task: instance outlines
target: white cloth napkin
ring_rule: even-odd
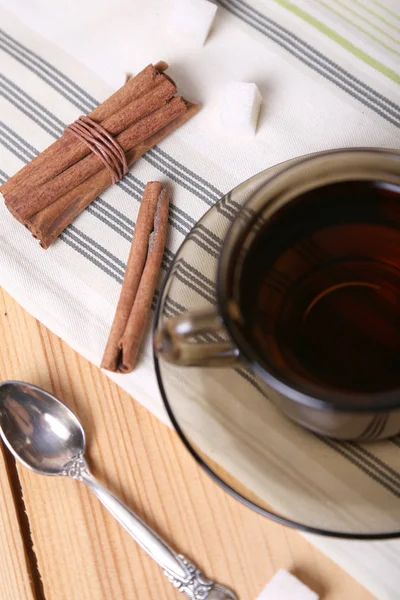
[[[49,0],[0,0],[5,10],[0,10],[0,177],[3,182],[62,133],[63,127],[104,99],[124,82],[124,72],[137,72],[147,64],[164,58],[171,64],[170,71],[184,96],[203,105],[199,115],[138,162],[123,181],[108,190],[86,210],[48,251],[43,251],[0,203],[0,282],[26,309],[93,363],[99,364],[116,305],[143,186],[149,180],[168,179],[173,185],[172,223],[164,267],[199,217],[224,193],[248,177],[280,161],[306,153],[338,147],[361,146],[400,147],[400,118],[399,93],[400,13],[396,0],[355,2],[284,0],[220,0],[215,25],[204,48],[188,48],[167,31],[169,4],[160,0],[148,0],[144,3],[130,0],[77,0],[54,3]],[[398,598],[400,542],[345,542],[313,536],[309,539],[346,569],[381,600]],[[225,83],[232,81],[255,81],[263,95],[264,103],[255,139],[240,139],[227,135],[219,124],[218,103]],[[156,386],[149,338],[139,370],[128,376],[109,375],[162,420],[167,420]]]

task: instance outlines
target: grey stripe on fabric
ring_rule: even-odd
[[[197,246],[203,250],[213,258],[218,260],[220,252],[217,250],[213,250],[210,246],[208,240],[201,235],[201,232],[191,231],[190,234],[190,240],[195,242]]]
[[[209,303],[214,305],[216,301],[215,292],[215,286],[211,289],[206,289],[203,279],[199,277],[199,272],[192,265],[188,265],[185,261],[178,261],[175,263],[175,267],[174,275],[190,288],[195,291]]]
[[[120,221],[122,226],[123,226],[129,231],[133,234],[133,229],[135,224],[133,220],[129,219],[128,217],[113,206],[110,205],[99,196],[95,200],[96,206],[98,205],[103,207],[112,212],[112,216]]]
[[[204,286],[208,289],[211,298],[215,299],[215,282],[206,276],[200,271],[191,265],[183,258],[179,260],[179,265],[182,265],[185,269],[190,270],[193,274],[202,284]]]
[[[222,196],[222,192],[211,201],[209,197],[203,193],[203,188],[196,181],[188,176],[189,169],[183,168],[183,165],[172,159],[181,169],[177,175],[178,167],[172,167],[163,159],[163,167],[156,155],[149,157],[149,150],[142,158],[161,172],[166,175],[181,187],[185,189],[197,197],[209,207],[213,207]],[[233,207],[233,202],[231,207],[224,204],[217,204],[217,210],[228,219],[235,215],[236,211]],[[135,188],[138,182],[130,172],[125,178]],[[185,218],[191,218],[185,212]],[[154,149],[160,150],[156,146]],[[139,194],[141,192],[136,188]],[[170,161],[172,157],[168,157]],[[120,181],[117,185],[122,183]]]
[[[96,205],[94,200],[85,210],[90,214],[91,214],[101,221],[110,228],[120,235],[121,237],[130,242],[132,239],[132,233],[129,233],[126,229],[121,227],[119,223],[112,219],[108,212]]]
[[[165,160],[159,157],[154,160],[154,155],[148,152],[144,155],[144,159],[161,172],[166,175],[175,182],[188,191],[194,194],[210,207],[214,205],[216,200],[215,198],[210,198],[200,185],[194,186],[188,183],[176,167],[167,164]]]
[[[56,116],[47,111],[45,111],[55,118],[51,120],[44,114],[45,107],[37,102],[33,102],[33,98],[26,93],[23,105],[24,109],[21,108],[21,103],[20,99],[14,90],[8,88],[7,93],[8,95],[7,100],[29,117],[33,121],[45,130],[56,139],[62,135],[63,131],[56,120]],[[42,121],[46,119],[47,124],[47,128]],[[4,89],[0,88],[0,92],[3,93]],[[64,128],[64,124],[60,121],[61,124]]]
[[[189,227],[185,226],[185,235],[190,234],[190,239],[195,241],[202,240],[207,244],[204,248],[212,257],[218,256],[221,248],[221,240],[217,238],[217,241],[212,233],[205,226],[194,229],[190,226]],[[175,222],[178,220],[175,213]],[[172,214],[174,215],[174,211],[172,210]]]
[[[280,31],[285,37],[285,39],[289,39],[294,42],[298,43],[299,47],[303,47],[319,58],[325,63],[332,67],[334,71],[338,71],[344,77],[350,80],[354,84],[367,91],[377,98],[383,101],[383,103],[393,107],[399,114],[400,110],[400,105],[397,104],[381,94],[376,90],[367,85],[333,61],[299,37],[292,32],[273,20],[251,6],[243,0],[225,0],[229,3],[237,4],[245,8],[250,12],[258,16],[266,22]]]
[[[344,458],[359,468],[390,492],[396,496],[400,496],[400,492],[398,480],[400,476],[388,465],[360,446],[352,444],[339,443],[333,440],[328,440],[321,436],[313,434],[319,441],[327,444],[331,449],[338,453]],[[249,372],[245,369],[240,367],[234,370],[263,395],[268,398],[266,393]],[[184,311],[179,309],[175,310],[169,304],[169,297],[166,302],[167,309],[170,317],[179,314]],[[218,336],[211,336],[210,341],[221,341]],[[370,460],[366,460],[362,455],[368,453]],[[395,478],[390,477],[389,473],[395,473]]]
[[[93,252],[91,245],[96,243],[88,237],[88,244],[83,243],[79,238],[80,234],[85,235],[79,229],[72,225],[70,225],[59,237],[60,240],[68,245],[101,270],[121,284],[123,280],[123,272],[121,275],[121,270],[113,264],[113,261],[107,261],[106,263],[100,252]],[[0,175],[3,183],[8,180],[8,176],[4,171],[0,171]],[[76,235],[67,230],[72,227],[75,232]],[[118,259],[109,253],[108,253],[116,262]],[[21,160],[26,163],[27,159],[21,156]],[[100,250],[104,250],[101,246],[97,245]],[[11,149],[15,154],[15,149]]]
[[[179,279],[186,285],[197,292],[209,302],[214,302],[214,293],[213,284],[210,280],[197,270],[193,268],[184,260],[180,260],[175,270]],[[112,254],[106,251],[108,256],[119,265],[124,267],[124,263],[115,258]],[[87,236],[85,236],[86,242],[86,249],[88,252],[91,239]],[[118,268],[117,277],[121,278],[122,274]],[[78,231],[76,227],[71,224],[72,231]],[[170,263],[172,259],[172,253],[167,262]],[[111,266],[110,261],[106,261],[106,265]],[[110,273],[110,269],[107,269],[106,273]],[[97,245],[103,252],[105,250]],[[97,252],[97,258],[100,256]],[[86,251],[86,256],[89,254]],[[73,238],[76,243],[77,240]]]
[[[211,192],[214,193],[215,198],[218,199],[223,195],[222,191],[221,191],[209,182],[173,158],[160,148],[157,146],[150,150],[154,155],[158,155],[163,157],[169,162],[176,165],[180,170],[186,173],[191,177],[196,180],[206,188],[207,193]]]
[[[400,128],[400,107],[393,102],[359,80],[299,38],[273,21],[257,11],[248,4],[234,0],[217,0],[220,5],[246,23],[282,47],[302,62],[372,110],[394,125]]]
[[[367,440],[373,440],[381,434],[385,427],[387,422],[387,418],[388,418],[386,413],[382,414],[384,415],[379,414],[374,417],[369,423],[365,430],[361,433],[360,438]]]
[[[94,247],[102,252],[106,256],[112,260],[117,266],[116,268],[121,268],[123,273],[125,271],[126,265],[123,261],[119,259],[112,253],[95,241],[89,236],[81,231],[74,225],[71,223],[68,227],[69,231],[79,235],[85,242],[90,243]]]
[[[125,269],[125,263],[119,259],[106,249],[81,231],[71,223],[59,237],[62,241],[66,243],[99,268],[120,283],[122,283]],[[28,162],[27,158],[20,156],[23,162]],[[2,172],[7,181],[9,176]],[[9,149],[16,154],[15,149]]]
[[[135,177],[132,173],[128,173],[118,184],[123,190],[140,201],[144,191],[145,184]],[[196,220],[180,208],[172,204],[170,210],[174,223],[180,223],[184,229],[180,229],[185,235],[190,232],[196,223]],[[202,238],[212,245],[216,250],[220,251],[220,238],[204,226],[201,226],[201,230],[204,235],[200,234]]]
[[[132,242],[133,230],[135,223],[131,222],[132,226],[128,230],[124,227],[121,227],[121,221],[113,219],[113,215],[106,210],[102,210],[100,214],[96,210],[100,208],[95,200],[86,210],[123,238],[129,242]],[[166,246],[164,253],[161,266],[164,271],[168,270],[175,255]]]
[[[102,213],[100,215],[96,210],[100,208],[97,204],[96,200],[86,209],[94,216],[129,242],[133,241],[132,240],[135,223],[129,220],[130,225],[128,228],[120,226],[123,225],[119,219],[115,219],[113,214],[107,210],[102,209]],[[166,247],[164,253],[161,266],[163,270],[168,270],[174,257],[174,253]],[[101,200],[99,197],[97,200]]]
[[[184,284],[188,286],[200,296],[204,298],[206,301],[210,302],[209,296],[203,289],[201,285],[197,283],[195,278],[189,273],[182,273],[182,269],[177,268],[174,273],[174,277]]]
[[[73,241],[68,234],[67,230],[64,231],[59,237],[60,240],[68,245],[73,249],[80,254],[90,262],[119,283],[122,284],[123,278],[115,273],[114,271],[109,269],[103,265],[100,261],[96,260],[90,253],[81,248],[80,244]]]
[[[163,158],[169,161],[171,167],[177,167],[181,169],[180,178],[188,183],[184,184],[194,189],[193,193],[200,194],[200,198],[210,206],[214,204],[215,202],[223,194],[219,190],[194,173],[194,172],[182,165],[163,151],[161,153],[159,148],[155,147],[156,152],[153,157],[153,162],[158,163],[158,155]],[[31,51],[9,36],[5,34],[11,43],[16,45],[21,52],[35,56]],[[215,197],[214,202],[210,203],[208,196],[209,192],[207,191],[205,197],[202,193],[202,187],[204,185],[214,192]],[[84,90],[67,77],[68,82],[80,93],[84,93]],[[67,99],[82,110],[82,105],[77,101],[68,97]],[[163,170],[173,179],[172,173],[169,168],[165,168],[165,161]],[[53,68],[51,64],[46,61],[46,67],[49,71]],[[89,108],[93,109],[98,103],[93,99],[94,105]],[[46,80],[46,82],[55,89],[51,81]],[[60,74],[58,70],[54,68],[54,72]],[[25,65],[28,69],[29,69],[29,65]],[[56,91],[60,91],[58,87]]]
[[[25,147],[23,148],[30,150],[34,156],[38,155],[39,151],[30,144],[7,125],[2,121],[0,121],[0,128],[4,130],[10,134],[17,141]]]
[[[36,75],[46,83],[83,112],[85,113],[88,112],[86,105],[79,102],[72,96],[66,92],[63,85],[57,85],[52,76],[44,74],[40,68],[37,68],[30,63],[30,61],[25,58],[17,53],[11,48],[3,43],[2,39],[0,37],[0,48],[7,53],[25,67]]]
[[[0,89],[0,95],[2,96],[27,116],[33,121],[41,127],[48,133],[53,136],[55,131],[52,125],[49,126],[45,121],[45,119],[39,119],[32,114],[25,102],[9,93],[8,89],[4,87]],[[64,131],[58,129],[57,137],[60,137]]]
[[[363,460],[364,463],[369,465],[376,469],[388,482],[399,488],[400,493],[400,473],[384,462],[365,447],[343,442],[342,445],[354,455]]]
[[[60,237],[65,242],[76,250],[80,252],[82,255],[115,279],[122,282],[126,266],[124,262],[119,259],[109,251],[82,232],[74,225],[71,223]],[[169,251],[169,257],[163,259],[162,265],[164,270],[168,269],[173,257],[173,253]],[[21,160],[26,163],[29,159],[29,155],[27,151],[25,156],[20,155]],[[116,227],[112,227],[110,223],[105,223],[109,226],[121,234],[120,230]],[[16,154],[16,149],[10,146],[10,150]],[[8,179],[7,175],[3,172],[4,180]],[[109,213],[111,218],[112,213]]]
[[[310,45],[300,38],[271,19],[242,0],[222,0],[234,6],[245,14],[253,19],[256,24],[263,25],[272,33],[280,36],[282,40],[286,42],[295,49],[301,51],[308,57],[317,61],[317,64],[325,68],[334,76],[340,76],[346,84],[350,82],[351,88],[355,88],[365,94],[366,98],[380,103],[383,109],[388,110],[393,116],[398,117],[400,113],[400,106],[361,81]],[[392,112],[389,107],[393,108]]]
[[[137,193],[140,198],[142,196],[144,189],[144,183],[135,177],[132,173],[128,173],[117,185],[118,185],[127,191],[128,188]],[[201,200],[204,201],[202,195],[199,195],[196,189],[196,185],[191,183],[191,186],[181,183],[180,179],[176,177],[175,182],[182,187],[187,189]],[[172,208],[181,216],[190,223],[191,227],[195,225],[196,221],[188,213],[177,207]],[[221,214],[223,211],[227,218],[231,218],[237,212],[231,208],[227,207],[225,212],[221,208]],[[218,239],[212,232],[208,232],[211,237]],[[157,161],[152,161],[154,166],[158,169]],[[170,176],[169,172],[165,168],[165,173]],[[146,160],[147,153],[142,157]],[[211,205],[214,206],[215,202]],[[208,203],[205,204],[209,207]],[[217,208],[219,210],[219,204]]]
[[[119,268],[116,262],[117,258],[111,254],[112,259],[109,258],[109,253],[102,247],[97,244],[90,237],[89,240],[85,240],[85,237],[80,230],[75,229],[75,232],[69,227],[65,231],[68,238],[73,240],[76,243],[80,244],[80,246],[89,252],[109,268],[114,270],[113,271],[123,279],[124,273],[124,269]]]
[[[116,183],[116,185],[137,199],[140,200],[144,192],[145,184],[135,178],[128,172],[121,180]]]
[[[117,281],[121,283],[122,279],[120,275],[120,269],[115,266],[112,254],[108,252],[108,259],[103,256],[102,251],[102,247],[98,245],[97,249],[94,254],[91,243],[91,237],[86,240],[80,237],[81,232],[76,228],[75,234],[67,229],[62,235],[62,240],[84,256],[99,268],[112,277]],[[185,285],[197,291],[200,289],[204,298],[204,279],[198,279],[195,272],[192,272],[189,264],[189,269],[184,265],[180,265],[178,272]],[[209,302],[212,295],[205,293]],[[106,259],[111,268],[104,262]],[[22,159],[25,163],[27,159]],[[15,153],[15,147],[12,151]],[[184,171],[186,169],[181,165]],[[100,257],[99,261],[96,257]],[[211,232],[206,233],[211,235]]]
[[[187,235],[195,224],[195,220],[186,213],[174,205],[171,206],[169,221],[182,235]],[[145,185],[139,180],[130,174],[127,174],[124,179],[117,184],[122,189],[135,198],[140,202]],[[41,116],[41,111],[44,107],[38,103],[29,105],[29,111],[24,111],[27,116],[36,122],[40,126],[57,139],[59,133],[56,125],[52,130],[47,127],[36,118],[36,115]],[[208,243],[210,246],[210,252],[214,257],[216,253],[212,251],[212,247],[218,251],[220,246],[211,240],[218,239],[212,232],[204,231],[204,236],[199,232],[197,237],[204,238],[207,244],[201,244],[203,248],[208,249]],[[10,97],[9,101],[13,103],[17,108],[21,109],[18,103],[14,102],[14,97]],[[188,226],[180,217],[180,215],[189,222]],[[39,152],[31,146],[36,155]],[[26,95],[27,99],[31,100],[30,96]],[[208,237],[212,238],[209,241]]]
[[[12,137],[11,135],[1,128],[0,129],[0,137],[3,141],[3,145],[10,150],[12,146],[16,151],[20,152],[19,157],[20,159],[23,154],[24,159],[32,160],[36,155],[32,153],[32,154]]]
[[[8,142],[3,136],[1,130],[0,132],[0,136],[1,144],[16,156],[22,161],[26,163],[27,162],[26,155],[22,153],[13,145],[8,143]]]
[[[186,213],[172,204],[171,209],[170,221],[179,231],[185,235],[189,232],[195,223],[195,220]],[[131,174],[127,174],[124,179],[117,184],[122,189],[135,198],[140,202],[144,189],[145,185]],[[29,106],[29,111],[23,110],[23,112],[54,137],[57,138],[60,132],[56,126],[51,130],[44,124],[40,122],[40,117],[38,120],[35,115],[41,116],[41,111],[44,107],[37,102],[35,106]],[[211,232],[205,230],[205,234],[204,239],[206,240],[208,236],[213,240],[218,240],[217,236]],[[21,107],[14,101],[15,97],[8,98],[15,106],[21,110]],[[219,251],[219,245],[210,240],[209,244]],[[181,214],[185,220],[189,221],[189,227],[180,217]],[[184,228],[178,226],[179,222]],[[35,150],[36,154],[39,152]],[[26,94],[29,99],[31,98]]]
[[[94,265],[121,284],[123,280],[123,271],[121,267],[125,268],[125,263],[71,224],[61,235],[60,239],[88,260]],[[328,440],[330,447],[363,471],[391,492],[400,495],[393,487],[385,472],[386,467],[390,472],[392,469],[376,457],[366,459],[362,456],[354,455],[351,450],[343,451],[342,445],[332,440]],[[179,260],[175,272],[176,276],[187,286],[201,295],[209,302],[214,302],[215,298],[210,288],[210,280],[184,260]],[[244,368],[239,368],[236,372],[260,392],[266,395],[253,377]],[[179,311],[187,310],[179,304]],[[208,293],[204,291],[204,284],[210,291]],[[2,172],[3,177],[7,178],[6,174]],[[325,437],[320,440],[326,442]],[[153,301],[153,309],[156,302]],[[319,440],[321,436],[316,436]]]
[[[2,29],[0,27],[0,39],[17,53],[31,61],[32,64],[42,69],[43,73],[50,74],[54,80],[64,86],[67,91],[75,95],[78,100],[84,103],[89,110],[94,109],[97,105],[97,101],[85,90],[79,86],[72,80],[53,65],[27,47],[22,44]]]
[[[386,479],[381,477],[379,471],[374,470],[374,467],[364,461],[356,455],[351,453],[341,444],[323,436],[317,436],[320,441],[331,448],[365,473],[390,492],[395,496],[400,498],[400,491],[397,487],[386,481]]]
[[[99,197],[93,201],[93,202],[86,210],[107,224],[108,219],[113,220],[117,225],[121,225],[121,221],[114,216],[115,211],[113,207]],[[2,143],[12,152],[25,162],[34,157],[26,149],[24,150],[21,144],[12,140],[11,136],[7,134],[7,140]],[[207,236],[204,236],[199,233],[194,235],[193,238],[200,247],[208,252],[212,256],[217,258],[218,254],[211,248],[216,245],[212,240],[210,241]],[[191,226],[186,225],[182,228],[173,216],[175,207],[171,204],[171,214],[169,220],[173,227],[185,235],[191,230]],[[104,218],[96,210],[96,208],[103,210]],[[16,136],[15,132],[7,127],[10,134]],[[30,147],[35,155],[39,152],[31,146]],[[131,239],[131,235],[124,235],[125,239]],[[13,141],[14,148],[12,146],[8,141]],[[17,136],[22,144],[24,140]],[[2,132],[0,127],[0,137],[3,137]],[[121,217],[125,217],[119,211],[118,213]],[[141,198],[138,194],[137,198],[139,202]],[[105,207],[108,211],[104,211]],[[99,207],[96,206],[99,202]],[[114,226],[111,227],[116,230]],[[130,192],[128,188],[128,194]]]
[[[165,301],[165,306],[171,308],[169,309],[177,311],[173,314],[176,315],[182,313],[187,309],[182,305],[171,298],[167,297]]]
[[[174,228],[185,236],[190,233],[196,222],[193,218],[184,211],[172,203],[170,207],[169,221]],[[201,239],[205,242],[201,246],[214,257],[220,250],[220,240],[214,233],[208,230],[203,226],[195,235],[195,239]],[[140,202],[144,189],[144,184],[129,174],[116,184],[127,193],[138,200]]]
[[[65,126],[63,122],[55,115],[29,95],[21,88],[18,86],[11,80],[2,74],[0,72],[0,85],[8,87],[12,89],[16,93],[16,97],[19,96],[25,99],[29,104],[33,104],[40,110],[42,119],[45,120],[46,116],[50,119],[49,123],[53,125],[58,125],[61,132]]]

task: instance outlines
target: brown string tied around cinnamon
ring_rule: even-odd
[[[112,183],[116,183],[124,176],[128,169],[125,153],[112,136],[103,127],[86,116],[82,115],[74,122],[66,127],[65,131],[69,131],[86,144],[90,149],[103,163],[110,173],[112,181]]]

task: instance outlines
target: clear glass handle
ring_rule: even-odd
[[[169,362],[183,366],[194,366],[223,367],[230,366],[239,362],[239,350],[230,342],[197,342],[193,340],[194,336],[205,335],[222,331],[224,327],[221,318],[215,310],[209,310],[200,312],[190,312],[164,320],[156,332],[154,338],[154,346],[156,354]]]

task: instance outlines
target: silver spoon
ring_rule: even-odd
[[[207,579],[201,573],[191,562],[181,555],[177,554],[147,525],[114,495],[98,482],[90,472],[84,456],[86,444],[84,430],[73,412],[54,396],[38,387],[24,382],[9,381],[0,384],[0,434],[4,442],[12,453],[22,464],[38,474],[51,476],[62,475],[84,482],[116,519],[145,551],[161,566],[166,576],[175,587],[193,600],[237,600],[236,596],[226,588]]]

